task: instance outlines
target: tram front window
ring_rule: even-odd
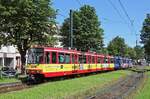
[[[43,63],[43,59],[44,53],[43,49],[39,48],[35,48],[28,50],[28,60],[27,58],[28,62],[27,60],[28,64],[38,64]]]

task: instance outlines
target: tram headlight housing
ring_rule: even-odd
[[[37,70],[32,69],[28,70],[30,69],[26,70],[26,73],[29,74],[37,74],[35,73],[39,74],[43,72],[42,71],[41,69]]]

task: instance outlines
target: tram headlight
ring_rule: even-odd
[[[36,65],[31,65],[31,68],[36,68],[38,66]]]
[[[38,70],[35,72],[39,73],[42,73],[42,70]]]
[[[37,74],[35,73],[39,74],[42,73],[42,70],[41,70],[29,69],[31,70],[26,70],[26,73],[29,74]]]

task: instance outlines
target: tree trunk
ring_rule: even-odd
[[[20,54],[21,56],[21,67],[20,70],[21,68],[21,73],[25,73],[26,57],[26,51],[31,47],[26,45],[28,45],[27,40],[28,39],[25,39],[23,40],[19,42],[18,42],[17,46]],[[20,42],[21,42],[21,43],[20,44]]]
[[[20,51],[21,59],[21,64],[22,62],[21,67],[21,73],[23,73],[24,75],[25,71],[26,59],[26,51]]]

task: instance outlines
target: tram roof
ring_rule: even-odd
[[[56,52],[69,53],[83,54],[86,55],[97,56],[102,57],[106,56],[106,57],[110,58],[113,56],[101,54],[95,52],[91,52],[89,51],[85,52],[79,51],[75,49],[63,48],[51,47],[47,47],[37,46],[39,47],[36,46],[31,48],[43,48],[45,52],[46,51],[52,51]]]

